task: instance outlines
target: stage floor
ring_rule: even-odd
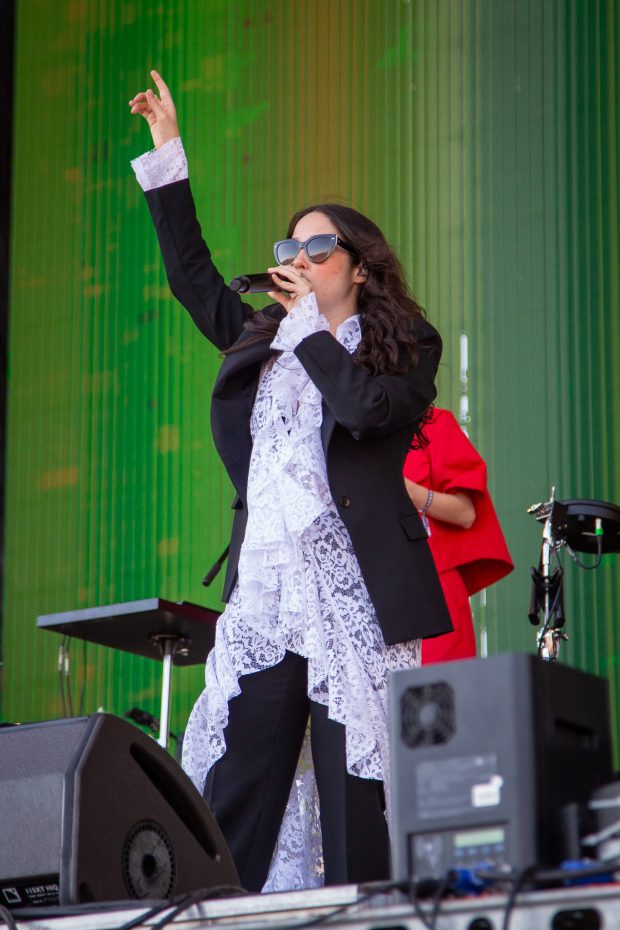
[[[16,925],[24,930],[120,930],[131,923],[148,928],[160,924],[167,915],[171,918],[168,925],[187,930],[222,927],[228,930],[285,930],[320,925],[357,930],[424,930],[425,924],[408,901],[397,893],[368,895],[357,886],[349,885],[314,890],[266,895],[253,895],[205,901],[175,916],[170,909],[153,914],[150,908],[130,902],[51,909],[32,910],[22,916],[15,914]],[[620,928],[620,884],[615,884],[524,893],[519,895],[510,915],[509,930],[607,930]],[[443,901],[434,924],[431,924],[431,905],[423,904],[426,925],[438,930],[503,930],[508,897],[501,895]]]

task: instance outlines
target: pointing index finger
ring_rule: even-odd
[[[157,87],[160,95],[160,99],[170,99],[170,93],[167,85],[163,79],[156,70],[151,70],[151,76]]]

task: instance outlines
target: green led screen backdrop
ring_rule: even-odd
[[[59,637],[35,630],[37,615],[153,596],[219,606],[220,579],[208,590],[200,582],[227,542],[232,492],[209,438],[209,398],[219,360],[168,292],[148,212],[128,162],[151,146],[146,123],[128,113],[127,100],[146,85],[151,66],[165,75],[175,96],[203,229],[223,276],[264,269],[271,261],[271,244],[285,232],[288,216],[305,204],[333,198],[354,205],[376,220],[399,251],[415,293],[446,339],[439,379],[439,403],[464,417],[470,435],[487,460],[491,489],[516,565],[515,573],[474,602],[476,621],[491,651],[534,648],[534,634],[528,622],[529,566],[538,562],[541,528],[524,510],[557,485],[558,495],[620,501],[617,471],[620,404],[618,114],[619,9],[613,0],[190,0],[17,0],[16,83],[14,118],[8,456],[4,569],[2,711],[8,721],[61,716],[56,667]],[[620,643],[617,557],[609,556],[596,572],[582,572],[566,556],[567,662],[609,675],[616,702]],[[83,709],[122,713],[134,705],[158,713],[160,666],[155,662],[76,642],[72,645],[75,705],[84,675]],[[204,680],[201,667],[175,672],[172,729],[179,731]]]

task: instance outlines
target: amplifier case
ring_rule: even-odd
[[[592,791],[612,778],[612,761],[607,680],[528,654],[506,654],[482,659],[469,659],[396,672],[390,678],[391,791],[390,796],[393,872],[395,880],[443,877],[449,868],[487,864],[520,869],[534,864],[554,866],[573,851],[565,847],[562,807],[570,802],[586,802]]]

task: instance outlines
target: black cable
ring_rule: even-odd
[[[599,861],[574,869],[559,868],[553,869],[536,869],[532,866],[531,884],[539,886],[563,885],[582,878],[596,877],[617,871],[620,867],[620,857],[615,857],[607,861]],[[476,873],[482,881],[509,884],[515,884],[523,873],[515,870],[508,870],[479,869]]]
[[[544,871],[535,866],[526,867],[519,872],[513,880],[513,885],[506,904],[502,930],[509,930],[510,917],[518,894],[526,884],[537,886],[542,885],[563,885],[573,879],[593,877],[613,871],[617,864],[618,860],[613,860],[608,863],[599,863],[594,866],[587,866],[576,870],[559,869]],[[507,877],[501,879],[507,881]]]
[[[409,892],[408,896],[416,915],[421,922],[428,930],[432,930],[432,926],[423,909],[418,896],[419,886],[418,882],[413,881],[409,883]]]
[[[0,918],[1,922],[7,926],[11,930],[18,930],[16,922],[13,916],[10,911],[6,908],[0,904]]]
[[[250,896],[252,893],[238,885],[218,885],[207,889],[203,900],[221,899],[219,898],[233,897]]]
[[[453,883],[456,877],[454,871],[450,869],[446,873],[442,879],[438,884],[433,896],[433,904],[431,912],[430,925],[430,930],[436,930],[441,906],[441,902]]]
[[[197,904],[204,899],[205,893],[204,888],[197,891],[193,892],[185,897],[185,899],[180,902],[169,911],[161,920],[156,923],[152,924],[151,930],[161,930],[174,919],[193,905]]]
[[[591,565],[587,565],[581,561],[571,547],[566,544],[566,547],[573,561],[581,568],[585,570],[594,570],[600,566],[602,559],[602,545],[603,539],[602,535],[597,535],[597,548],[596,561]]]
[[[594,862],[576,869],[563,869],[541,870],[536,873],[533,878],[533,883],[540,885],[554,885],[570,883],[574,880],[578,880],[584,878],[593,878],[617,871],[620,866],[620,859],[616,857],[607,861]]]
[[[505,906],[502,930],[509,930],[510,917],[515,905],[517,896],[526,884],[538,887],[563,886],[577,880],[605,876],[616,871],[620,866],[620,856],[605,862],[599,862],[576,869],[552,869],[544,870],[532,865],[519,871],[510,871],[483,869],[477,871],[478,878],[485,881],[508,884],[512,886]],[[453,880],[453,873],[448,872],[433,894],[433,909],[430,923],[420,907],[417,897],[417,884],[412,882],[410,887],[412,893],[410,898],[417,916],[428,930],[436,930],[441,901]]]
[[[367,903],[375,895],[384,891],[402,887],[401,883],[380,884],[371,886],[373,890],[357,897],[354,901],[348,902],[333,909],[326,913],[310,919],[291,923],[279,928],[279,930],[301,930],[305,928],[317,926],[328,922],[334,918],[351,909]],[[170,913],[166,915],[161,921],[153,925],[152,930],[161,930],[184,910],[211,897],[216,889],[211,889],[207,891],[203,890],[190,896],[192,900],[188,900],[178,903]],[[139,924],[133,921],[131,924],[125,925],[118,930],[130,930]],[[145,914],[139,921],[142,922],[150,916]]]
[[[163,926],[185,909],[201,901],[216,897],[223,897],[225,893],[231,896],[246,895],[250,893],[237,886],[219,885],[207,889],[203,888],[176,896],[174,898],[159,902],[140,916],[132,919],[116,930],[132,930],[148,921],[151,921],[165,911],[171,911],[160,924],[154,926]],[[137,907],[139,902],[135,902]]]
[[[221,892],[231,892],[237,895],[246,895],[250,893],[236,886],[214,886],[213,888],[207,889],[200,889],[187,896],[186,900],[181,902],[174,907],[172,911],[164,916],[162,920],[152,925],[151,930],[161,930],[181,913],[191,907],[212,899],[225,896]]]
[[[397,890],[406,894],[414,909],[416,915],[427,930],[436,930],[441,903],[454,878],[454,873],[450,870],[440,882],[403,882],[373,883],[358,887],[363,893],[356,899],[311,919],[286,925],[278,930],[299,930],[329,922],[333,918],[353,908],[366,903],[377,894]],[[571,880],[603,875],[620,867],[620,858],[604,863],[599,863],[573,870],[560,869],[543,871],[532,865],[519,871],[480,870],[476,873],[483,880],[500,882],[512,885],[505,907],[502,930],[509,930],[510,917],[514,908],[517,896],[526,884],[537,885],[562,884]],[[120,926],[116,930],[132,930],[166,911],[171,911],[161,920],[152,926],[152,930],[161,930],[183,911],[206,900],[227,895],[247,895],[251,893],[236,886],[215,886],[209,889],[202,889],[161,902],[138,917]],[[429,917],[422,909],[418,895],[419,887],[433,889],[433,908]],[[14,930],[14,925],[10,925],[10,930]]]
[[[424,893],[423,898],[439,896],[441,900],[454,878],[454,872],[450,869],[442,882],[434,879],[424,879],[417,881],[402,881],[359,886],[362,890],[374,888],[374,894],[397,890],[404,894],[412,906],[416,916],[428,930],[434,930],[428,915],[424,912],[420,900],[420,890]]]
[[[304,928],[315,926],[325,923],[345,912],[353,908],[368,902],[378,891],[371,893],[362,895],[355,900],[339,906],[325,914],[319,915],[318,917],[307,920],[289,924],[287,928],[281,928],[281,930],[300,930]]]
[[[526,883],[530,881],[536,874],[536,866],[529,866],[524,868],[519,872],[514,880],[513,886],[507,899],[502,926],[502,930],[509,930],[510,917],[515,905],[518,893],[522,890]]]
[[[132,919],[116,929],[119,930],[133,930],[141,925],[147,920],[151,920],[156,917],[164,911],[174,906],[174,900],[167,900],[161,902],[145,911],[142,915]],[[139,906],[139,902],[135,901],[135,906]],[[184,900],[188,896],[183,896]]]

